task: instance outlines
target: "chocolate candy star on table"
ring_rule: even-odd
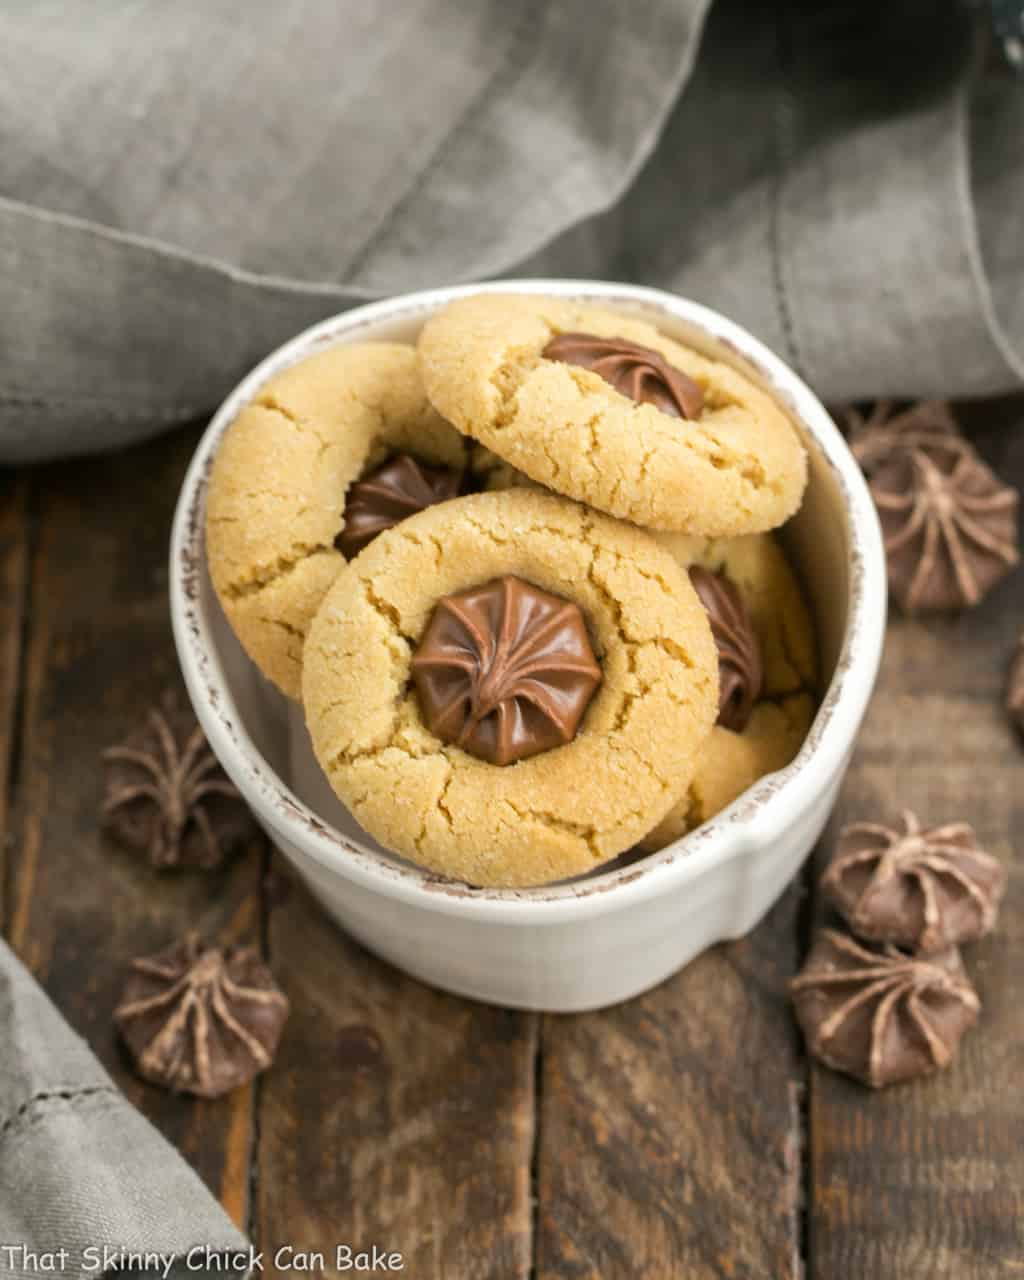
[[[993,929],[1008,876],[999,860],[977,848],[975,834],[968,824],[952,823],[926,830],[909,810],[902,815],[902,831],[871,823],[853,823],[842,830],[835,856],[821,878],[822,891],[860,937],[930,951],[977,940]]]
[[[207,1098],[215,1098],[243,1084],[271,1065],[290,1006],[254,947],[226,948],[204,945],[192,931],[181,940],[155,955],[135,959],[114,1019],[141,1076],[168,1089]]]
[[[863,942],[832,928],[821,930],[801,971],[790,983],[791,996],[811,1054],[826,1064],[876,1088],[944,1067],[951,1061],[962,1033],[976,1020],[981,1004],[966,974],[956,944],[977,940],[994,927],[1007,876],[998,860],[977,848],[974,831],[962,822],[926,829],[910,811],[903,813],[901,830],[863,821],[843,828],[833,859],[820,880],[823,893]]]
[[[926,1074],[950,1064],[963,1033],[977,1020],[981,1002],[965,973],[957,948],[916,957],[889,944],[882,948],[873,948],[835,930],[821,930],[800,975],[789,984],[796,1013],[811,1052],[825,1064],[878,1088]]]
[[[943,401],[924,401],[897,412],[890,401],[883,400],[876,402],[867,418],[854,407],[845,412],[850,449],[865,472],[869,476],[878,464],[887,461],[899,448],[935,446],[950,438],[963,439],[949,404]]]
[[[213,870],[257,835],[258,827],[242,797],[218,764],[194,715],[183,709],[170,691],[147,715],[147,720],[122,743],[103,752],[106,774],[105,792],[101,812],[102,826],[118,843],[145,854],[152,866],[160,869],[191,865]]]
[[[851,448],[866,473],[881,521],[892,595],[907,612],[941,611],[976,605],[1018,562],[1017,491],[1000,480],[959,432],[946,404],[927,402],[892,416],[886,403],[878,405],[867,420],[855,413],[849,414]]]

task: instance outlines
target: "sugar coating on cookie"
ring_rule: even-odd
[[[445,417],[533,480],[597,508],[646,527],[713,536],[729,536],[769,530],[783,523],[799,506],[807,479],[806,454],[792,423],[771,397],[738,371],[664,335],[648,323],[606,309],[562,299],[511,295],[479,295],[454,302],[426,322],[417,345],[428,397]],[[638,403],[592,369],[543,356],[548,344],[560,335],[579,333],[624,340],[653,350],[700,388],[703,406],[692,420],[677,417],[652,403]]]
[[[230,623],[253,662],[288,696],[300,697],[302,648],[309,622],[345,561],[336,543],[343,529],[347,492],[360,477],[395,453],[406,452],[428,464],[463,472],[467,449],[459,433],[439,416],[425,396],[413,347],[396,344],[371,343],[339,346],[313,355],[270,379],[228,427],[216,453],[207,496],[206,541],[211,579]]]
[[[589,872],[631,846],[662,818],[688,786],[717,712],[717,656],[706,615],[677,562],[645,533],[560,498],[521,489],[463,497],[420,513],[383,534],[340,572],[310,628],[304,656],[303,700],[315,753],[336,793],[364,828],[384,846],[441,874],[485,886],[532,886]],[[436,738],[426,727],[410,678],[412,659],[439,599],[509,574],[580,607],[603,676],[573,741],[506,766],[490,764]]]
[[[659,849],[716,815],[759,779],[788,765],[798,752],[813,720],[818,673],[816,634],[797,579],[774,535],[764,534],[732,539],[711,539],[659,533],[654,535],[685,570],[697,566],[723,576],[737,588],[760,646],[763,675],[762,699],[754,706],[748,723],[737,733],[717,723],[703,749],[692,781],[665,818],[638,843],[645,852]]]

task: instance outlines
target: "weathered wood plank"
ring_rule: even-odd
[[[4,918],[6,879],[5,870],[8,841],[8,811],[16,728],[15,720],[17,709],[21,670],[23,621],[25,613],[29,547],[29,483],[26,476],[7,469],[0,471],[0,923]]]
[[[373,1246],[403,1254],[405,1274],[424,1280],[526,1277],[530,1269],[530,1188],[536,1020],[533,1015],[495,1009],[432,991],[384,964],[338,932],[301,887],[286,880],[288,894],[270,893],[270,963],[293,1000],[293,1014],[274,1071],[266,1077],[259,1096],[258,1238],[268,1257],[268,1275],[286,1273],[271,1263],[281,1247],[323,1251],[326,1274],[334,1274],[338,1243],[367,1251]],[[288,876],[279,866],[274,879]]]
[[[786,1010],[785,984],[796,962],[798,889],[793,887],[746,940],[714,948],[658,989],[620,1007],[585,1015],[543,1019],[541,1112],[538,1172],[539,1213],[536,1274],[539,1280],[585,1277],[606,1280],[638,1276],[794,1280],[799,1276],[800,1109],[803,1074],[795,1032]]]
[[[979,1024],[964,1040],[957,1062],[940,1076],[876,1094],[819,1067],[813,1069],[810,1102],[809,1275],[850,1280],[989,1280],[1020,1276],[1024,1265],[1024,1110],[1021,1106],[1021,1062],[1024,1058],[1024,1012],[1018,999],[1024,950],[1024,851],[1018,841],[1024,826],[1024,752],[1003,714],[1003,685],[1012,642],[1024,621],[1024,575],[1019,571],[977,610],[953,619],[891,619],[883,672],[834,823],[863,818],[891,818],[909,806],[929,823],[961,818],[975,825],[981,844],[1009,862],[1012,878],[996,935],[963,952],[985,1007]],[[977,407],[968,416],[980,448],[1006,479],[1024,485],[1024,406],[1003,403],[988,411]]]
[[[98,831],[98,810],[102,792],[101,750],[128,735],[167,686],[179,684],[168,617],[166,557],[172,507],[196,435],[186,431],[118,456],[36,470],[38,533],[31,574],[20,778],[10,869],[9,939],[74,1027],[83,1034],[129,1097],[181,1150],[240,1223],[248,1218],[249,1152],[253,1140],[251,1088],[220,1102],[198,1103],[168,1095],[134,1078],[115,1036],[111,1016],[131,958],[157,949],[191,926],[236,937],[260,936],[260,854],[258,845],[221,873],[155,873],[137,856],[119,849]]]

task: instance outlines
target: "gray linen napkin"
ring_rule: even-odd
[[[40,1280],[40,1254],[64,1248],[62,1275],[83,1276],[124,1270],[125,1255],[149,1252],[167,1260],[131,1270],[135,1274],[203,1277],[207,1248],[216,1256],[238,1255],[239,1266],[214,1272],[219,1275],[244,1274],[248,1245],[194,1172],[124,1098],[81,1039],[73,1033],[8,947],[0,939],[0,1278]]]
[[[412,5],[368,5],[359,0],[253,5],[250,0],[138,0],[130,6],[53,3],[6,6],[0,29],[0,461],[111,447],[205,413],[256,358],[307,323],[371,296],[461,280],[536,273],[632,279],[688,293],[747,323],[831,400],[885,394],[970,396],[1010,390],[1024,377],[1024,250],[1018,224],[1024,189],[1024,91],[1002,62],[983,56],[989,11],[952,0],[784,0],[756,5],[740,0],[477,0],[418,0]]]

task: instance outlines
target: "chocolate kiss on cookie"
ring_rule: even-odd
[[[719,660],[719,715],[689,787],[658,826],[649,831],[638,846],[645,851],[661,849],[720,812],[765,775],[787,767],[798,753],[814,716],[817,670],[814,628],[796,578],[772,534],[761,534],[737,539],[715,540],[661,533],[657,538],[689,572],[691,582],[708,612]]]
[[[689,570],[691,582],[708,614],[719,657],[719,709],[718,724],[740,733],[746,726],[763,687],[763,666],[760,644],[738,588],[722,574],[713,572],[695,565]]]
[[[511,574],[478,587],[441,598],[412,661],[412,670],[426,724],[436,736],[494,764],[505,765],[571,742],[601,679],[601,669],[594,656],[582,612],[575,604],[544,591]]]
[[[559,335],[546,345],[542,354],[547,359],[568,363],[592,370],[617,390],[637,403],[650,403],[668,415],[685,419],[696,419],[704,407],[704,394],[699,384],[674,367],[658,352],[620,337],[604,338],[592,334],[569,333]]]
[[[344,527],[334,543],[347,559],[352,558],[382,532],[428,506],[455,497],[459,490],[461,477],[458,471],[448,468],[428,466],[407,453],[399,453],[350,487],[344,512]]]

